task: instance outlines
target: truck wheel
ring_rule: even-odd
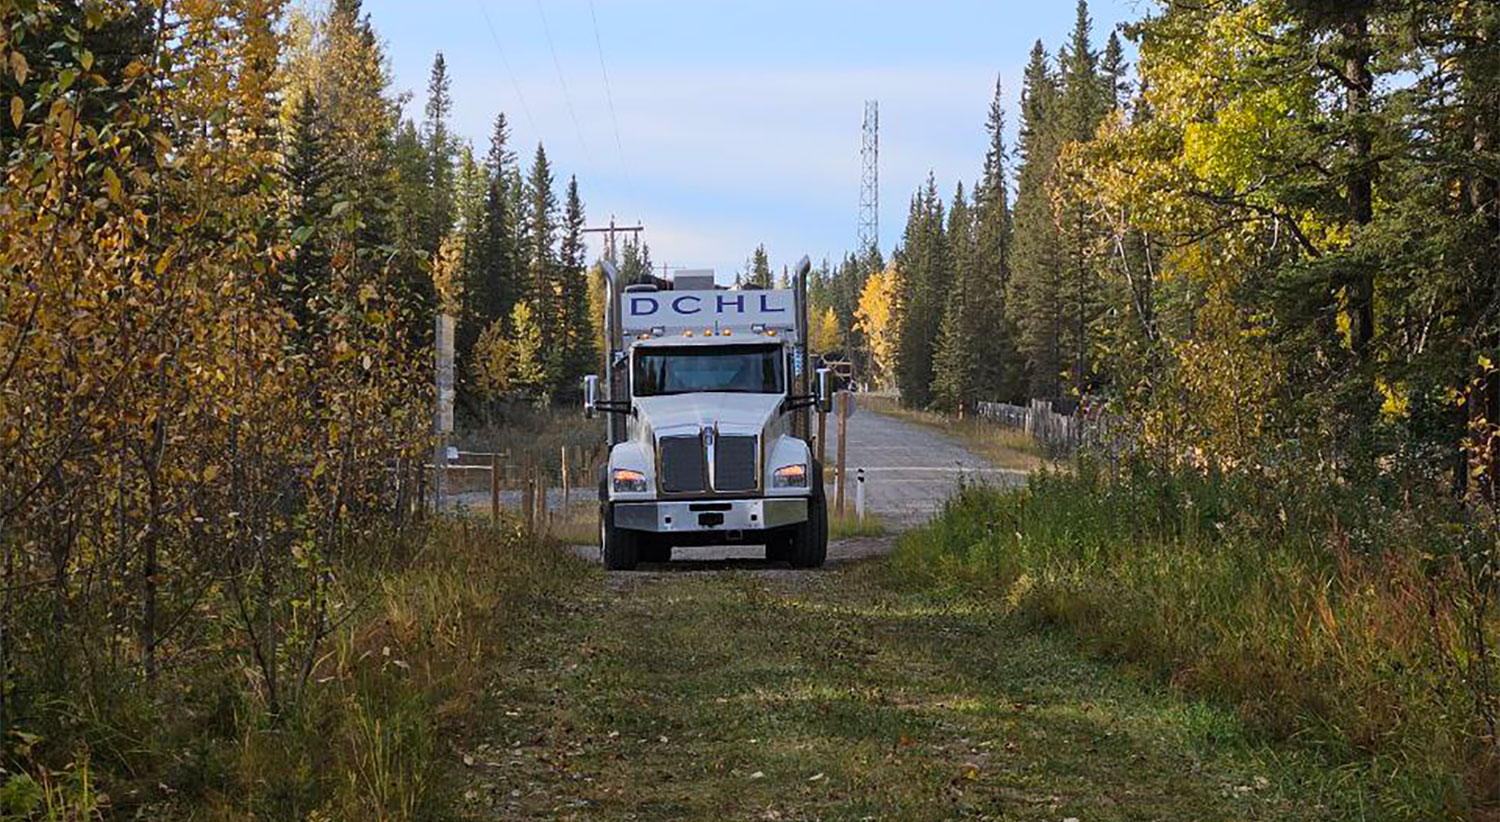
[[[635,532],[614,527],[614,506],[608,502],[600,505],[600,529],[601,555],[605,569],[626,571],[635,570],[639,560],[639,537]]]
[[[638,537],[638,553],[640,561],[654,563],[665,563],[670,561],[672,556],[672,545],[659,537]]]
[[[774,534],[767,538],[766,551],[766,558],[768,562],[785,562],[790,560],[792,539],[790,537],[779,534]]]
[[[808,503],[808,520],[797,525],[791,541],[789,561],[794,568],[815,568],[823,566],[826,560],[828,536],[828,528],[826,498],[821,482],[817,482]],[[813,477],[821,477],[821,467],[814,463]]]

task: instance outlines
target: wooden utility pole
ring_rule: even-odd
[[[640,231],[644,231],[644,226],[639,224],[632,226],[620,226],[616,224],[615,217],[611,215],[609,224],[603,227],[587,228],[582,229],[582,233],[601,233],[606,234],[606,243],[605,252],[602,257],[612,263],[617,263],[616,233],[631,233],[638,236]]]
[[[453,430],[454,376],[454,347],[455,317],[441,313],[436,319],[435,336],[436,340],[434,365],[436,389],[433,430],[433,494],[434,512],[440,514],[444,511],[447,483],[448,442]]]

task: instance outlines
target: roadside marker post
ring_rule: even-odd
[[[815,480],[821,483],[825,483],[826,471],[826,419],[827,413],[820,403],[818,413],[818,429],[816,442],[817,448],[817,458],[820,469],[820,474]]]
[[[857,520],[862,523],[865,518],[865,469],[862,467],[857,469],[856,476],[856,496],[855,507]]]

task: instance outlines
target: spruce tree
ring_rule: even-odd
[[[1007,308],[1017,327],[1017,347],[1026,364],[1029,395],[1048,399],[1061,395],[1062,343],[1062,317],[1059,300],[1057,232],[1052,212],[1048,184],[1058,147],[1057,108],[1057,86],[1044,45],[1039,41],[1034,45],[1024,77],[1021,106],[1018,187],[1014,218],[1014,244]]]
[[[566,190],[563,231],[559,252],[560,298],[560,318],[561,345],[556,349],[560,359],[555,371],[557,378],[554,388],[554,396],[564,395],[576,389],[582,377],[593,369],[598,357],[594,330],[595,324],[590,305],[583,236],[585,218],[576,178],[571,176]]]
[[[325,292],[331,256],[327,239],[332,230],[330,213],[333,205],[329,187],[334,162],[324,132],[316,96],[305,92],[298,101],[290,133],[290,143],[284,152],[283,173],[287,194],[286,222],[294,248],[293,258],[286,268],[287,275],[279,290],[279,296],[297,324],[297,338],[305,344],[318,335],[317,318],[317,301]]]
[[[983,333],[978,310],[979,306],[974,261],[974,230],[971,211],[961,182],[957,188],[948,216],[947,241],[950,281],[946,291],[934,357],[932,384],[933,405],[938,409],[962,415],[972,408],[976,391],[980,339]]]
[[[649,245],[644,244],[633,236],[628,236],[622,244],[621,260],[619,270],[623,283],[628,284],[640,281],[651,276],[653,271]]]
[[[742,284],[748,286],[768,289],[773,286],[773,276],[770,266],[768,254],[763,244],[756,248],[747,262],[746,271],[742,279]]]
[[[379,38],[357,0],[336,0],[323,27],[323,38],[315,55],[319,76],[316,90],[331,151],[337,158],[336,172],[329,181],[331,198],[344,207],[336,227],[346,252],[341,258],[357,281],[389,277],[401,293],[406,310],[398,318],[404,338],[417,349],[431,344],[436,297],[426,255],[406,217],[409,208],[423,209],[417,193],[426,187],[420,145],[414,133],[397,135],[399,105],[391,93],[387,62]]]
[[[522,273],[518,270],[516,225],[511,189],[515,158],[508,147],[509,131],[506,116],[502,113],[497,116],[488,153],[483,168],[485,187],[479,219],[470,246],[474,258],[467,269],[465,322],[471,330],[460,335],[462,340],[477,339],[477,331],[490,328],[495,322],[508,323],[513,305],[522,295]]]
[[[1121,108],[1130,97],[1130,85],[1127,78],[1128,66],[1124,56],[1123,47],[1117,32],[1112,31],[1099,61],[1099,74],[1102,85],[1102,96],[1109,110]]]
[[[1100,280],[1090,253],[1099,231],[1081,204],[1073,198],[1055,198],[1054,219],[1059,229],[1059,312],[1066,341],[1060,347],[1062,369],[1068,374],[1068,388],[1079,398],[1089,391],[1091,376],[1091,327],[1101,310]],[[1063,81],[1058,103],[1058,124],[1062,131],[1061,143],[1090,141],[1108,108],[1097,66],[1098,59],[1090,43],[1092,25],[1086,0],[1078,0],[1076,25],[1069,46],[1063,56]],[[1048,188],[1055,191],[1055,181],[1049,179]]]
[[[423,145],[426,156],[426,178],[429,190],[429,200],[424,218],[426,223],[422,240],[424,250],[431,254],[435,253],[438,246],[452,229],[455,219],[455,171],[456,148],[447,123],[452,108],[451,85],[443,53],[439,51],[434,58],[429,79],[428,96],[422,130]]]
[[[973,274],[969,297],[986,330],[982,354],[978,359],[974,380],[976,397],[993,401],[1017,401],[1023,390],[1024,365],[1015,350],[1015,322],[1009,311],[1006,296],[1011,277],[1012,216],[1010,211],[1009,152],[1004,133],[1006,120],[1001,81],[997,78],[994,96],[990,105],[986,126],[990,142],[985,158],[982,177],[974,195],[975,233],[972,262]]]
[[[527,296],[546,350],[557,351],[562,342],[558,320],[560,303],[559,261],[557,255],[558,204],[554,189],[554,177],[543,146],[539,142],[525,186],[526,213],[528,222],[525,240],[525,257],[527,276]],[[556,381],[558,373],[549,373],[549,384]],[[559,360],[553,359],[550,364],[555,365]]]
[[[934,350],[942,319],[950,275],[948,268],[943,204],[937,193],[935,180],[930,173],[924,188],[913,198],[902,248],[898,257],[895,312],[899,330],[899,346],[896,357],[897,386],[903,403],[910,407],[927,407],[931,401]]]

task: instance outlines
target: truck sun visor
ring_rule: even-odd
[[[651,333],[658,328],[668,336],[678,336],[689,330],[708,336],[726,330],[741,330],[747,333],[764,333],[754,329],[794,329],[797,325],[794,294],[787,290],[743,291],[710,290],[692,291],[628,292],[622,295],[623,327],[628,335]]]

